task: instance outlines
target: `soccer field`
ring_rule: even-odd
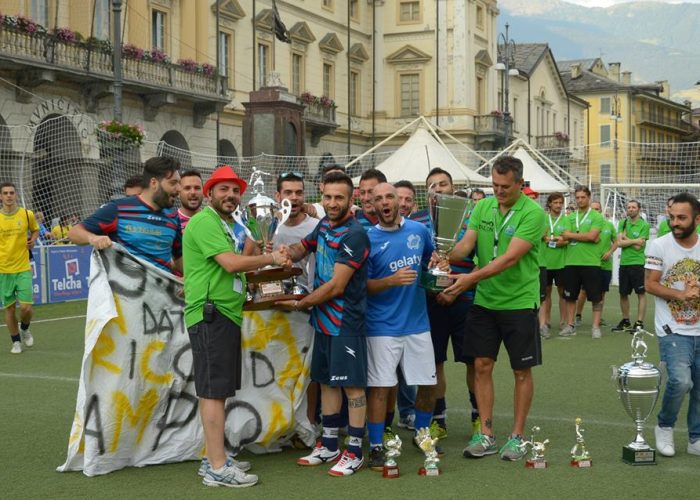
[[[545,470],[527,470],[522,462],[504,462],[493,456],[478,460],[463,459],[461,452],[471,432],[463,366],[448,362],[448,438],[442,442],[447,453],[440,463],[443,474],[435,479],[417,476],[423,457],[410,443],[409,431],[398,431],[405,444],[399,462],[401,478],[385,481],[380,474],[367,469],[350,478],[328,477],[325,468],[300,468],[294,462],[301,453],[297,449],[260,457],[246,453],[261,481],[256,487],[238,490],[205,488],[196,473],[198,462],[124,469],[104,476],[89,478],[80,473],[57,473],[54,469],[64,461],[74,410],[83,345],[85,302],[37,306],[32,327],[36,345],[19,356],[10,354],[6,327],[1,328],[5,341],[0,352],[0,420],[3,424],[0,458],[0,496],[7,499],[42,498],[212,498],[234,495],[238,498],[322,498],[348,496],[356,498],[461,498],[473,496],[488,498],[629,498],[642,495],[649,498],[693,498],[700,471],[700,457],[687,455],[686,406],[682,409],[675,435],[677,456],[671,459],[657,455],[658,465],[634,467],[621,462],[621,448],[634,438],[634,425],[623,409],[611,381],[611,367],[630,360],[630,334],[610,334],[610,326],[604,327],[601,341],[590,338],[590,305],[575,338],[554,337],[543,342],[544,365],[535,369],[535,395],[527,427],[541,426],[540,438],[550,439],[546,455],[550,467]],[[501,353],[495,376],[496,395],[495,432],[500,446],[511,427],[513,381],[505,351]],[[575,469],[569,466],[569,451],[575,443],[574,418],[583,417],[586,441],[594,462],[592,469]],[[603,316],[611,326],[620,318],[616,292],[613,288]],[[653,428],[660,402],[647,423],[645,436],[653,445]],[[656,341],[649,339],[650,361],[658,364]],[[651,328],[654,315],[649,311],[645,324]]]

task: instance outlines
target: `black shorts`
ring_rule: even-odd
[[[343,336],[331,336],[315,331],[311,367],[311,380],[332,387],[350,387],[365,388],[367,384],[367,356],[366,337],[362,336],[347,337]]]
[[[558,287],[563,287],[563,268],[561,269],[547,269],[546,286],[552,286],[552,283]]]
[[[566,266],[563,271],[564,285],[564,298],[568,301],[576,301],[582,288],[586,293],[588,300],[593,303],[599,303],[602,299],[600,271],[600,266]]]
[[[473,358],[465,356],[463,346],[465,334],[465,318],[473,302],[456,299],[450,306],[443,306],[437,303],[434,295],[427,295],[427,307],[434,353],[436,364],[443,364],[447,359],[448,344],[451,338],[454,361],[473,365]]]
[[[497,311],[475,305],[470,308],[466,323],[465,354],[470,356],[488,358],[496,360],[502,341],[508,352],[512,369],[523,369],[542,364],[541,342],[539,332],[538,309],[511,310]]]
[[[625,265],[619,267],[619,291],[620,295],[630,295],[633,291],[638,295],[645,293],[644,282],[644,265]]]
[[[601,289],[601,293],[605,293],[609,292],[610,285],[612,278],[612,270],[606,270],[600,269]]]
[[[544,301],[546,296],[547,280],[547,271],[546,267],[539,267],[540,273],[540,303]]]
[[[192,351],[195,385],[197,397],[208,399],[224,399],[234,396],[236,392],[241,386],[241,327],[219,312],[215,310],[213,322],[207,323],[203,321],[191,326],[188,330]]]

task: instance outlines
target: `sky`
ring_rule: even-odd
[[[606,7],[617,4],[630,2],[634,0],[563,0],[569,3],[572,3],[588,7]],[[652,0],[655,1],[665,3],[700,3],[700,0]]]

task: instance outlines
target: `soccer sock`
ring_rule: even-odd
[[[425,428],[430,426],[431,419],[433,415],[429,412],[423,411],[416,409],[415,412],[415,428],[417,432],[420,428]]]
[[[476,420],[479,416],[479,412],[477,403],[475,395],[472,391],[469,391],[469,397],[470,403],[472,407],[471,414],[471,418],[472,422],[476,421]]]
[[[11,339],[13,343],[16,342],[20,342],[21,340],[20,335],[19,334],[11,336]]]
[[[368,422],[367,425],[370,444],[370,448],[381,447],[383,446],[383,437],[384,423],[380,422]]]
[[[391,411],[386,413],[386,415],[384,424],[385,428],[390,428],[392,425],[395,415],[395,411]]]
[[[433,421],[437,422],[442,428],[446,428],[446,402],[444,397],[442,398],[438,398],[436,401],[433,413]]]
[[[339,414],[335,414],[331,415],[326,415],[322,416],[323,430],[321,441],[322,445],[331,451],[336,451],[338,448],[338,429],[341,418]]]
[[[358,458],[363,458],[362,447],[362,443],[364,432],[364,427],[354,427],[348,424],[348,434],[350,438],[348,443],[347,450],[352,453]],[[379,425],[382,426],[381,422]]]
[[[30,324],[28,323],[21,322],[20,325],[20,329],[23,331],[25,331],[29,329]]]

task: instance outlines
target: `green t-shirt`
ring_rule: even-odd
[[[468,229],[477,231],[476,252],[480,266],[484,267],[494,259],[494,249],[497,235],[496,255],[501,256],[505,253],[512,239],[516,237],[532,244],[532,248],[511,267],[501,273],[479,282],[474,304],[493,310],[508,310],[531,309],[539,306],[539,268],[538,257],[545,219],[543,209],[535,202],[522,194],[506,215],[500,212],[497,198],[485,198],[476,205]]]
[[[565,266],[600,266],[601,257],[597,243],[593,242],[570,241],[567,249],[565,261]],[[594,229],[602,231],[605,220],[601,214],[589,208],[585,211],[581,212],[580,210],[572,212],[568,217],[568,222],[569,230],[578,233],[586,233]]]
[[[602,257],[611,247],[616,237],[617,233],[614,225],[611,221],[605,220],[603,228],[599,235],[599,240],[597,244],[598,245],[601,258],[601,269],[604,270],[612,271],[613,265],[613,259],[612,254],[607,261],[603,260]]]
[[[547,242],[545,242],[544,251],[547,269],[552,270],[564,269],[567,246],[551,248]],[[554,217],[550,214],[545,214],[545,221],[546,235],[560,236],[565,230],[569,229],[568,224],[568,220],[566,214],[562,211],[558,217]]]
[[[671,229],[669,224],[668,219],[663,219],[659,226],[657,233],[657,237],[660,237],[671,232]],[[700,234],[700,225],[698,225],[696,229],[696,233]]]
[[[649,224],[639,216],[637,221],[633,222],[628,219],[622,219],[618,224],[618,232],[626,235],[628,239],[644,238],[648,242],[650,231]],[[636,249],[632,246],[621,248],[621,254],[620,265],[644,265],[646,260],[645,253],[645,245],[642,245],[641,249]]]
[[[219,214],[210,208],[205,208],[192,217],[183,236],[183,252],[185,295],[185,321],[187,328],[203,320],[203,308],[207,294],[219,312],[239,325],[242,320],[242,307],[245,300],[246,283],[244,273],[228,273],[213,259],[216,255],[229,252],[237,252],[232,236],[234,223],[230,223],[231,233],[228,233]]]

